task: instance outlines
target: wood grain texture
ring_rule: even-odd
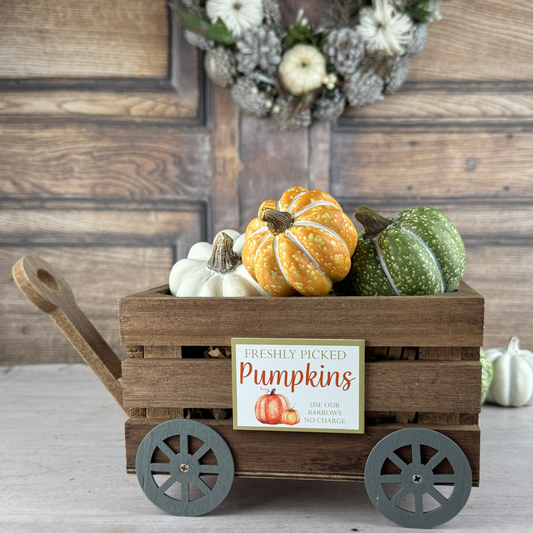
[[[332,127],[329,122],[315,121],[311,126],[309,130],[309,141],[310,149],[308,186],[309,190],[317,189],[329,192],[330,186],[330,155],[331,131]]]
[[[127,358],[144,358],[144,347],[140,346],[127,346]],[[129,418],[145,418],[147,412],[146,408],[127,408],[129,413]],[[122,383],[122,377],[121,379],[121,385]]]
[[[182,355],[181,346],[147,346],[144,350],[144,358],[149,359],[172,359],[181,358]],[[146,418],[164,418],[168,419],[183,418],[183,408],[155,407],[156,408],[146,408]]]
[[[376,411],[453,412],[479,412],[481,407],[481,366],[479,362],[423,361],[385,361],[365,363],[365,410]],[[232,381],[231,360],[182,359],[178,360],[163,359],[149,360],[145,359],[126,359],[122,364],[124,395],[124,406],[129,407],[167,407],[232,408]]]
[[[0,3],[0,77],[7,78],[40,77],[164,77],[168,69],[168,12],[164,0],[93,0],[90,4],[61,1],[44,0],[37,3],[26,0]]]
[[[512,3],[505,0],[461,0],[454,2],[441,4],[443,19],[432,24],[429,29],[429,39],[426,48],[412,60],[408,80],[454,80],[458,81],[475,80],[531,80],[533,76],[533,67],[528,52],[533,44],[533,5],[527,0],[516,0]]]
[[[422,205],[426,205],[443,211],[451,220],[466,243],[467,256],[470,248],[478,247],[483,243],[502,243],[510,241],[524,243],[533,237],[533,223],[531,223],[532,208],[528,200],[523,201],[517,197],[502,199],[488,197],[482,201],[474,198],[462,199],[433,198],[428,201],[415,196],[409,196],[410,192],[400,181],[398,185],[398,197],[375,199],[362,197],[341,201],[342,207],[352,220],[357,207],[364,204],[369,204],[381,215],[387,217],[395,217],[405,209]],[[430,185],[424,192],[431,194],[432,187]],[[354,225],[360,230],[362,226],[355,220]],[[511,185],[503,185],[501,193],[506,193],[503,188]]]
[[[173,122],[179,118],[191,118],[196,116],[196,103],[174,91],[160,92],[106,92],[83,90],[75,91],[63,90],[61,91],[46,91],[0,92],[0,117],[23,116],[36,116],[50,118],[99,118],[107,120],[114,118],[124,120],[157,119],[157,122]]]
[[[127,351],[119,344],[119,326],[117,306],[117,299],[130,291],[135,286],[141,289],[150,281],[153,285],[166,280],[174,259],[172,248],[111,246],[91,247],[62,246],[57,244],[44,247],[10,246],[0,248],[0,346],[0,364],[24,364],[70,362],[78,363],[82,360],[63,335],[45,315],[29,303],[20,292],[13,279],[11,271],[14,264],[24,255],[37,253],[55,266],[69,281],[79,306],[87,315],[104,338],[121,358],[125,357]]]
[[[121,364],[119,359],[91,322],[78,306],[71,288],[67,281],[59,271],[49,263],[35,255],[26,255],[13,266],[13,276],[18,287],[25,297],[40,310],[48,314],[83,359],[90,367],[121,407],[123,407],[123,389],[119,380],[121,376]]]
[[[427,88],[407,85],[399,92],[369,106],[363,108],[347,107],[342,119],[343,124],[348,116],[353,118],[347,123],[355,127],[365,126],[369,128],[376,125],[411,124],[425,122],[429,128],[428,121],[437,122],[442,126],[452,123],[467,126],[471,123],[484,124],[505,123],[517,119],[528,124],[533,116],[533,95],[529,89],[519,92],[502,89],[498,91],[496,87],[480,90],[473,89],[467,84],[445,88],[446,82],[442,81],[442,89]]]
[[[135,125],[124,127],[89,124],[44,125],[18,122],[13,124],[4,124],[0,131],[0,193],[3,198],[87,198],[136,200],[185,199],[206,199],[209,195],[210,176],[209,147],[208,135],[204,132],[183,131],[166,127],[139,127]]]
[[[464,132],[434,133],[429,131],[414,133],[376,133],[335,135],[332,144],[332,194],[336,197],[366,198],[378,201],[391,198],[398,200],[408,199],[417,203],[446,198],[449,205],[459,199],[476,199],[471,203],[480,203],[488,200],[502,202],[517,198],[523,201],[533,198],[532,178],[533,172],[530,162],[530,149],[533,139],[530,132],[498,132],[468,133]]]
[[[213,177],[211,193],[211,216],[212,222],[211,235],[212,239],[220,231],[227,229],[239,230],[240,226],[239,183],[239,174],[244,168],[239,155],[239,129],[238,112],[233,102],[230,89],[212,85],[211,90],[212,94],[211,99],[211,145],[212,173]]]
[[[256,217],[260,206],[266,199],[279,199],[285,190],[293,186],[308,187],[308,168],[309,152],[308,131],[304,129],[293,131],[280,131],[272,120],[259,119],[250,117],[242,117],[240,132],[240,149],[241,159],[244,167],[241,172],[239,181],[241,213],[240,217],[241,231],[244,232],[249,222]]]
[[[283,478],[286,473],[290,479],[325,479],[331,479],[351,481],[363,481],[364,466],[369,453],[381,438],[398,429],[418,426],[401,424],[384,424],[367,427],[364,435],[284,432],[240,431],[233,430],[232,421],[209,420],[204,422],[214,429],[223,437],[230,447],[234,456],[236,477],[242,472],[249,476],[255,472],[256,478],[271,475]],[[459,445],[467,457],[472,468],[473,485],[479,484],[480,433],[477,426],[429,425],[424,427],[440,431]],[[132,474],[135,470],[135,456],[139,445],[146,434],[163,420],[131,419],[126,422],[126,453],[127,471]],[[268,461],[257,458],[268,456]]]
[[[465,276],[465,280],[473,284],[486,298],[486,327],[484,343],[485,348],[505,346],[511,336],[515,335],[520,338],[522,346],[527,349],[533,349],[533,332],[531,326],[533,322],[533,310],[531,303],[533,296],[533,278],[532,274],[533,256],[533,248],[526,243],[521,245],[506,245],[505,241],[499,244],[474,247],[470,248],[467,252],[467,268]]]
[[[229,345],[232,337],[271,338],[313,338],[364,339],[368,346],[419,346],[422,340],[426,346],[474,346],[483,344],[483,298],[475,292],[468,294],[468,287],[463,284],[457,292],[431,296],[403,297],[370,297],[280,298],[227,298],[219,299],[197,298],[177,298],[156,291],[138,297],[134,296],[120,299],[121,340],[122,344],[151,345]]]
[[[182,239],[190,245],[203,239],[203,213],[200,206],[191,205],[188,211],[183,212],[177,211],[141,210],[47,209],[1,209],[0,214],[0,244],[16,244],[22,242],[41,245],[56,243],[76,245],[105,243],[109,245],[153,245],[173,246],[177,240]]]

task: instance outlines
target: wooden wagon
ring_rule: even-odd
[[[478,352],[483,341],[484,298],[463,282],[456,292],[441,295],[410,297],[239,298],[176,298],[169,294],[167,285],[119,299],[121,343],[127,346],[128,358],[121,362],[77,306],[70,288],[59,272],[37,256],[26,256],[14,266],[14,277],[22,292],[36,305],[51,316],[128,414],[125,431],[127,473],[136,473],[145,493],[159,508],[176,515],[200,515],[218,506],[230,490],[234,476],[287,479],[364,481],[372,503],[389,519],[407,527],[431,527],[444,523],[459,512],[468,499],[471,486],[479,485],[481,369]],[[232,420],[184,419],[184,409],[190,413],[193,408],[232,408],[232,373],[230,360],[197,357],[204,351],[192,347],[228,346],[234,337],[310,339],[364,339],[366,344],[365,363],[365,434],[234,431]],[[397,506],[409,492],[415,496],[413,512]],[[437,503],[437,508],[424,512],[422,495],[429,494]],[[189,501],[189,484],[196,484],[204,497]],[[440,485],[454,485],[448,498],[434,488]],[[400,489],[390,497],[385,493],[387,483],[395,483]],[[169,488],[181,484],[181,495],[169,496]],[[216,476],[215,486],[206,483],[206,476]],[[155,478],[164,473],[168,477],[161,485]]]

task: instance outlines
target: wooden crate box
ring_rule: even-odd
[[[479,350],[483,342],[484,298],[463,282],[456,292],[439,295],[411,297],[237,298],[177,298],[170,295],[166,285],[121,299],[119,303],[121,343],[128,347],[128,359],[122,362],[123,401],[130,414],[126,427],[127,472],[134,473],[136,451],[145,434],[165,420],[183,417],[183,408],[232,408],[231,360],[181,357],[183,346],[230,346],[232,337],[275,338],[364,339],[366,343],[365,398],[366,429],[364,435],[327,433],[271,432],[233,430],[232,420],[202,420],[219,432],[231,448],[235,462],[235,474],[239,476],[362,481],[367,456],[381,438],[402,427],[423,427],[439,431],[457,443],[465,453],[471,465],[474,485],[479,485],[480,437],[478,422],[481,393],[481,370]],[[449,473],[444,462],[435,472]],[[422,457],[429,457],[430,451],[422,449]]]

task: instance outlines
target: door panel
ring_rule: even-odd
[[[61,269],[73,287],[79,303],[115,350],[125,356],[118,337],[117,298],[165,283],[174,260],[185,255],[192,244],[207,237],[209,200],[211,192],[211,154],[208,130],[205,125],[206,100],[199,54],[183,40],[165,0],[99,0],[82,3],[65,0],[34,2],[1,2],[0,7],[0,274],[1,281],[0,363],[77,362],[82,360],[48,319],[23,298],[11,277],[11,267],[23,254],[38,254]]]
[[[440,4],[444,19],[431,25],[427,48],[412,61],[408,79],[402,90],[369,108],[347,110],[335,126],[318,122],[305,131],[279,132],[271,121],[239,116],[228,89],[213,87],[204,79],[201,54],[187,44],[163,0],[97,0],[83,4],[63,0],[32,3],[25,0],[0,4],[0,252],[1,300],[0,363],[78,361],[69,344],[17,291],[9,273],[13,263],[25,253],[38,253],[64,270],[79,295],[79,302],[117,350],[116,298],[165,282],[174,259],[185,256],[192,243],[209,238],[224,227],[244,230],[264,199],[279,197],[285,188],[296,185],[327,190],[337,197],[350,216],[364,202],[390,217],[405,208],[423,204],[444,210],[457,225],[467,245],[467,280],[487,298],[486,345],[502,345],[512,333],[533,344],[529,304],[533,291],[531,259],[533,230],[531,125],[533,117],[533,68],[529,56],[532,37],[533,5],[526,0],[510,3],[503,0],[459,0]],[[332,3],[326,0],[280,1],[284,22],[288,25],[302,6],[310,20],[320,20]]]
[[[168,27],[166,2],[162,0],[91,0],[87,2],[74,2],[47,0],[37,2],[29,0],[0,2],[1,36],[0,40],[1,74],[2,78],[69,77],[89,78],[94,77],[142,77],[165,78],[168,68]]]

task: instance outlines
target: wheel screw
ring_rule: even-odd
[[[422,481],[422,476],[418,475],[414,475],[412,478],[413,483],[418,484],[420,484]]]
[[[179,468],[180,472],[185,473],[187,473],[189,470],[189,465],[185,464],[181,464]]]

